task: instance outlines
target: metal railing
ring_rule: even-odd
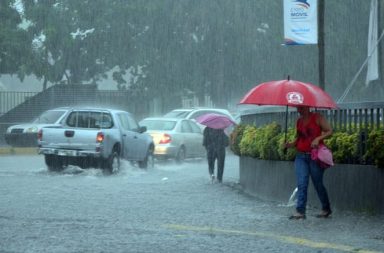
[[[380,130],[384,131],[384,102],[364,102],[360,103],[348,103],[338,104],[338,108],[330,110],[320,109],[316,110],[326,117],[332,127],[334,132],[346,132],[351,134],[356,133],[358,134],[357,146],[357,153],[355,158],[351,157],[345,159],[351,163],[372,164],[372,159],[365,158],[364,155],[368,148],[367,144],[368,135],[371,130]],[[288,108],[288,113],[286,107],[274,107],[263,109],[260,107],[253,111],[249,111],[241,116],[241,122],[244,124],[250,124],[259,127],[275,122],[285,129],[285,123],[288,128],[294,128],[298,115],[297,111],[293,108]]]
[[[30,122],[43,112],[47,110],[59,107],[86,106],[109,107],[128,111],[136,115],[138,120],[143,117],[149,114],[149,106],[148,99],[138,96],[133,95],[130,91],[103,91],[97,90],[95,86],[91,85],[56,85],[42,92],[22,92],[0,91],[0,145],[4,145],[4,134],[9,126],[26,122]]]
[[[384,102],[363,102],[359,103],[346,103],[338,104],[338,108],[330,110],[320,109],[315,109],[325,116],[331,125],[334,131],[342,131],[353,132],[358,130],[371,129],[384,129]],[[262,126],[272,122],[276,122],[282,126],[284,126],[287,118],[287,127],[294,127],[298,114],[294,108],[288,108],[288,114],[285,107],[265,107],[265,109],[260,106],[252,110],[248,110],[241,117],[242,123],[251,124],[258,126]]]
[[[19,92],[5,91],[1,91],[0,94],[0,116],[6,113],[17,106],[25,102],[30,98],[39,93],[37,92]]]

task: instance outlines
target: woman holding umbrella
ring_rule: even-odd
[[[325,170],[320,167],[317,162],[311,159],[311,152],[312,148],[316,148],[319,144],[322,144],[324,139],[332,135],[332,129],[330,125],[322,115],[318,113],[311,112],[309,107],[305,106],[298,106],[297,110],[300,115],[296,123],[296,139],[292,142],[286,144],[286,148],[295,147],[297,150],[295,161],[295,169],[297,181],[298,193],[297,191],[298,196],[296,209],[296,213],[289,217],[291,219],[305,219],[307,196],[309,177],[311,177],[313,184],[322,205],[322,212],[315,217],[322,218],[328,218],[332,213],[327,191],[323,183],[323,175]]]
[[[327,218],[332,213],[326,188],[323,186],[323,175],[324,171],[316,162],[311,159],[310,153],[312,148],[317,146],[323,142],[323,140],[332,134],[332,129],[329,124],[323,116],[317,113],[310,112],[310,107],[331,109],[338,107],[330,95],[316,85],[295,80],[291,80],[289,76],[286,80],[269,81],[258,85],[249,91],[239,103],[244,104],[271,105],[277,105],[286,106],[285,129],[287,133],[287,122],[288,106],[297,107],[300,116],[296,123],[297,136],[295,141],[284,145],[287,147],[294,147],[298,150],[295,160],[295,168],[297,180],[298,196],[296,211],[290,218],[293,219],[304,219],[306,210],[307,196],[309,178],[310,176],[322,205],[322,212],[316,217],[323,218]]]

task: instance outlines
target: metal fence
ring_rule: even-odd
[[[4,134],[9,126],[26,122],[30,122],[43,112],[49,109],[60,107],[83,106],[88,106],[107,107],[129,111],[135,115],[138,120],[146,116],[150,113],[150,100],[144,97],[133,94],[129,91],[98,91],[94,85],[56,85],[42,92],[0,92],[0,145],[4,145]]]
[[[25,102],[30,98],[39,93],[37,92],[17,92],[5,91],[1,91],[0,94],[0,116],[6,113],[17,106]]]
[[[332,126],[334,131],[341,131],[354,132],[359,130],[372,129],[384,129],[384,102],[363,102],[359,103],[348,103],[338,104],[338,108],[330,110],[320,109],[316,110],[325,116]],[[288,108],[288,113],[285,107],[281,107],[255,106],[255,108],[247,111],[241,117],[242,123],[251,124],[258,126],[262,126],[275,121],[283,127],[287,121],[287,127],[294,127],[298,116],[296,110],[293,108]]]
[[[334,132],[358,133],[358,153],[356,158],[346,158],[346,160],[350,160],[349,163],[353,163],[372,164],[371,159],[363,158],[368,146],[367,142],[369,131],[376,129],[384,131],[384,102],[366,102],[362,103],[350,103],[338,104],[338,109],[326,110],[316,110],[326,117],[332,127]],[[243,124],[250,124],[259,127],[275,122],[280,125],[285,129],[285,123],[288,128],[294,128],[298,115],[297,111],[293,108],[275,107],[265,107],[261,106],[251,110],[250,110],[240,117]]]
[[[351,132],[352,131],[356,131],[360,129],[384,129],[384,123],[383,119],[384,115],[384,102],[367,102],[365,103],[350,103],[340,104],[338,110],[332,110],[327,113],[327,117],[331,124],[335,130],[339,130]]]
[[[150,102],[144,98],[140,97],[135,97],[128,91],[112,91],[108,90],[104,91],[96,90],[93,86],[75,87],[62,86],[47,90],[43,92],[0,92],[0,122],[5,123],[18,123],[27,122],[38,116],[41,113],[46,110],[58,107],[67,106],[93,106],[108,107],[130,111],[132,113],[140,117],[148,114],[150,109]]]

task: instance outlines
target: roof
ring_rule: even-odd
[[[176,121],[185,120],[187,119],[182,118],[162,117],[148,117],[143,119],[140,121],[148,120],[152,120],[167,121]]]
[[[73,111],[104,111],[116,113],[120,112],[124,112],[132,114],[130,112],[118,109],[115,109],[103,107],[93,107],[87,106],[81,107],[81,106],[79,107],[74,107],[70,109]]]

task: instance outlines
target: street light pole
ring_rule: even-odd
[[[318,62],[319,82],[319,87],[323,89],[324,91],[325,87],[325,59],[324,38],[324,0],[318,0]]]

